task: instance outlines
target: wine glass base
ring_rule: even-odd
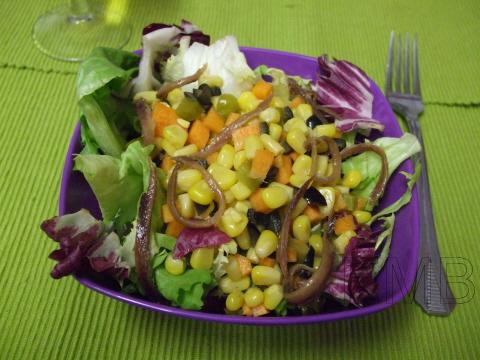
[[[92,8],[89,13],[81,15],[73,15],[70,6],[66,4],[40,16],[34,24],[32,34],[35,45],[44,53],[53,58],[68,61],[75,62],[83,60],[90,53],[93,48],[100,46],[104,47],[119,48],[123,47],[129,40],[132,32],[131,25],[124,20],[120,15],[111,12],[107,12],[102,8]]]

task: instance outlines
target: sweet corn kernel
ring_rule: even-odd
[[[187,129],[188,129],[191,123],[188,121],[184,119],[180,118],[177,119],[177,124],[181,126],[182,128]]]
[[[326,174],[327,169],[328,165],[328,156],[324,155],[318,155],[317,158],[317,174],[320,176],[325,176]]]
[[[197,151],[198,153],[198,149],[197,145],[193,144],[189,144],[189,145],[183,147],[179,149],[174,152],[174,156],[187,156],[195,154]]]
[[[317,234],[312,234],[309,238],[308,242],[310,246],[311,246],[314,248],[316,256],[317,255],[321,255],[323,248],[323,239],[321,235]]]
[[[264,148],[263,142],[261,141],[260,136],[256,135],[250,135],[245,138],[244,145],[245,154],[247,159],[252,159],[255,157],[256,151]]]
[[[219,164],[216,162],[209,166],[208,171],[210,173],[221,189],[225,191],[231,188],[237,181],[237,176],[235,171],[230,170]]]
[[[239,247],[243,250],[247,250],[252,246],[250,236],[247,228],[242,233],[235,238],[236,241]]]
[[[269,286],[275,284],[280,284],[282,275],[281,276],[281,271],[277,268],[267,267],[269,266],[256,265],[258,266],[253,267],[251,274],[252,280],[253,283],[258,286]]]
[[[296,218],[298,216],[303,213],[308,204],[304,198],[302,197],[298,202],[294,209],[292,213],[292,218]]]
[[[252,247],[250,247],[247,251],[247,252],[246,256],[249,261],[253,264],[258,264],[260,260],[257,254],[256,253],[255,249]]]
[[[172,90],[167,94],[167,100],[169,104],[173,107],[177,105],[182,101],[185,96],[183,90],[182,92],[181,88],[177,88]]]
[[[176,149],[183,147],[186,141],[188,136],[188,132],[178,124],[167,125],[163,130],[163,137],[164,139],[169,141]]]
[[[239,181],[234,185],[230,188],[230,190],[235,198],[235,199],[240,200],[244,200],[248,198],[251,194],[252,190],[242,182]]]
[[[221,149],[218,154],[216,162],[224,167],[228,169],[231,169],[234,163],[235,151],[234,147],[233,146],[229,144],[225,144]]]
[[[227,276],[234,281],[238,281],[242,278],[242,274],[241,272],[240,265],[236,257],[232,256],[229,256],[228,261],[228,262],[225,267],[226,273],[227,271]]]
[[[304,121],[305,121],[310,117],[314,114],[313,113],[311,105],[305,103],[298,105],[293,111],[295,116],[298,117]]]
[[[350,239],[356,235],[355,231],[351,230],[349,230],[340,235],[335,239],[333,240],[333,244],[337,253],[343,255],[346,247],[349,243]]]
[[[336,185],[335,188],[337,190],[341,193],[340,194],[344,195],[348,195],[350,191],[350,188],[347,187],[342,185]]]
[[[179,195],[177,199],[178,199],[177,205],[179,209],[180,214],[185,218],[189,219],[193,217],[195,214],[195,208],[193,202],[190,197],[187,193],[186,193]]]
[[[283,131],[283,129],[281,125],[275,123],[271,123],[270,125],[269,123],[269,133],[273,140],[279,141]]]
[[[139,100],[143,100],[149,104],[152,104],[158,100],[156,94],[158,93],[155,91],[143,91],[135,94],[133,101],[135,102]]]
[[[261,232],[261,233],[255,245],[255,252],[259,258],[263,258],[268,256],[275,252],[278,246],[278,238],[276,234],[270,230],[265,230]]]
[[[269,187],[278,187],[282,189],[287,193],[288,197],[288,201],[290,201],[293,197],[294,189],[291,187],[287,185],[281,183],[275,182],[271,182],[273,183],[270,183]]]
[[[283,109],[286,105],[287,107],[287,103],[281,99],[281,98],[277,96],[273,96],[271,103],[271,106],[276,108],[280,108]]]
[[[283,153],[285,151],[284,147],[270,136],[271,135],[265,134],[263,134],[259,136],[265,148],[271,152],[276,156]]]
[[[277,186],[270,186],[262,190],[261,195],[262,199],[265,203],[270,209],[276,209],[286,204],[289,198],[288,193],[284,189]]]
[[[306,124],[305,121],[297,117],[293,117],[293,118],[289,120],[285,123],[283,127],[284,131],[289,132],[293,130],[294,129],[300,130],[303,134],[307,134],[310,130]]]
[[[254,307],[261,305],[264,301],[264,294],[261,289],[257,287],[254,287],[250,288],[245,292],[244,299],[246,305],[253,308]]]
[[[275,108],[270,107],[265,110],[261,112],[259,116],[261,120],[267,123],[278,123],[280,120],[280,112]]]
[[[238,98],[238,104],[242,112],[248,112],[252,111],[257,107],[260,102],[251,91],[244,91]]]
[[[341,137],[341,134],[337,129],[334,124],[325,124],[323,125],[319,125],[314,128],[313,131],[314,136],[317,137],[325,136],[333,138],[337,138]]]
[[[248,223],[248,219],[245,215],[230,207],[224,213],[221,218],[220,223],[220,229],[226,233],[229,236],[233,238],[241,234],[245,229]]]
[[[299,154],[303,154],[307,151],[306,150],[305,146],[306,138],[305,134],[299,129],[293,129],[287,133],[286,142]]]
[[[299,241],[307,242],[310,236],[311,230],[311,225],[308,216],[304,215],[300,215],[294,219],[292,226],[292,232],[296,239],[301,240]]]
[[[354,170],[350,170],[344,175],[342,183],[345,186],[352,189],[356,187],[360,184],[363,179],[363,177],[360,171],[353,169]]]
[[[221,88],[223,85],[224,83],[223,78],[217,75],[207,75],[205,76],[201,76],[199,80],[199,85],[204,84],[206,84],[210,86],[211,87],[217,87]]]
[[[289,243],[290,245],[295,251],[297,255],[297,261],[301,263],[303,262],[309,250],[309,245],[305,242],[301,240],[297,239],[292,239]]]
[[[201,180],[202,180],[202,175],[199,170],[193,169],[184,169],[186,170],[182,170],[178,171],[177,182],[177,188],[181,190],[183,192],[187,192],[193,185]]]
[[[162,149],[170,156],[174,156],[174,154],[177,149],[169,140],[162,138],[156,138],[155,141],[156,146],[161,149]]]
[[[241,200],[243,201],[237,201],[235,204],[234,208],[241,213],[247,214],[248,210],[251,208],[251,204],[250,201],[246,200]]]
[[[320,256],[315,256],[314,259],[314,263],[313,265],[314,269],[318,269],[321,263],[322,259],[322,257]]]
[[[308,177],[308,175],[300,174],[292,174],[290,177],[289,181],[291,185],[292,185],[299,188],[300,187],[307,181]]]
[[[310,172],[312,165],[312,159],[310,156],[306,155],[301,155],[297,157],[292,166],[292,170],[294,174],[299,174],[307,176],[311,173]]]
[[[268,288],[264,290],[264,306],[269,310],[274,310],[279,304],[282,301],[283,297],[283,288],[280,284],[275,284],[268,287]]]
[[[247,159],[246,155],[245,150],[242,150],[235,153],[233,162],[233,166],[235,170],[239,170],[240,167],[244,164]]]
[[[214,248],[206,247],[208,248],[198,248],[194,250],[193,250],[192,254],[190,258],[190,264],[192,268],[197,269],[202,269],[206,270],[210,269],[213,263],[214,253]]]
[[[196,183],[188,189],[188,194],[193,201],[199,204],[203,205],[207,205],[211,203],[213,199],[214,195],[212,191],[206,181],[202,179]]]
[[[251,283],[250,278],[249,276],[244,277],[238,281],[234,281],[229,278],[228,276],[223,276],[219,281],[219,286],[223,293],[228,294],[232,293],[236,291],[243,291],[249,288]]]
[[[371,213],[367,211],[357,210],[356,210],[352,212],[358,224],[364,224],[368,222],[369,222],[372,217]]]
[[[179,275],[183,273],[185,271],[186,267],[185,261],[182,259],[175,259],[171,256],[173,255],[168,255],[165,261],[165,268],[167,272],[173,275]]]
[[[231,293],[227,296],[225,307],[226,306],[227,310],[232,311],[236,311],[243,307],[244,301],[244,296],[242,292],[238,291],[235,291]]]
[[[228,190],[224,192],[224,194],[225,200],[227,204],[232,204],[235,200],[235,198],[231,190]]]

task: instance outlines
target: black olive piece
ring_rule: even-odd
[[[268,216],[269,218],[269,215],[256,212],[252,209],[247,210],[247,217],[250,223],[257,225],[264,226],[262,227],[267,227],[269,221]]]
[[[209,205],[204,205],[198,204],[194,202],[194,204],[197,214],[200,215],[204,213],[209,207]]]
[[[300,269],[298,272],[298,276],[304,279],[309,279],[311,277],[312,273],[309,271],[305,269]]]
[[[285,140],[281,142],[282,147],[285,149],[284,154],[288,154],[292,152],[293,152],[293,148],[285,141],[287,140]]]
[[[208,166],[208,161],[205,159],[201,159],[197,161],[199,162],[199,164],[206,169],[207,169],[209,165]]]
[[[303,197],[307,202],[308,204],[322,206],[326,206],[327,204],[325,197],[320,193],[320,191],[313,187],[309,187],[306,191]]]
[[[215,87],[211,87],[211,92],[212,96],[217,96],[221,95],[221,89],[219,87],[213,86]]]
[[[193,100],[197,100],[196,96],[191,92],[184,92],[185,97],[188,98],[192,99]]]
[[[305,266],[313,267],[314,263],[315,251],[313,247],[311,246],[310,246],[305,258],[303,262]]]
[[[275,211],[265,216],[268,218],[268,222],[265,228],[272,231],[279,236],[281,231],[282,225],[282,223],[280,215],[278,211]]]
[[[247,229],[252,245],[254,245],[258,239],[260,235],[260,232],[254,224],[250,223],[247,225]]]
[[[322,124],[322,123],[319,118],[315,115],[311,115],[306,121],[306,125],[310,128],[313,129],[317,126]]]
[[[207,84],[203,84],[197,89],[193,89],[193,94],[196,98],[199,103],[205,108],[210,108],[212,104],[211,101],[212,94],[211,89]]]
[[[269,170],[265,178],[260,185],[260,187],[267,187],[270,183],[274,181],[278,172],[279,169],[275,166],[272,166]]]
[[[281,120],[284,122],[294,117],[292,110],[291,111],[290,107],[287,106],[283,108]]]
[[[269,127],[267,123],[265,122],[261,122],[260,125],[260,130],[261,134],[268,134],[269,132]]]
[[[335,139],[335,143],[336,143],[339,150],[339,151],[343,150],[346,146],[346,141],[344,139],[340,138],[341,139]]]

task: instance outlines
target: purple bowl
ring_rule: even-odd
[[[150,301],[120,292],[114,284],[85,274],[76,274],[76,279],[84,286],[115,299],[146,309],[188,318],[226,323],[265,325],[287,325],[326,322],[363,316],[384,310],[396,303],[406,296],[412,285],[415,277],[420,237],[419,233],[418,196],[414,189],[411,202],[397,213],[390,254],[385,266],[377,278],[378,295],[362,308],[348,308],[334,307],[322,314],[287,317],[245,317],[186,310]],[[81,174],[73,171],[73,156],[81,150],[80,137],[80,126],[78,123],[71,139],[64,166],[59,201],[59,215],[75,212],[82,208],[90,210],[94,216],[101,217],[98,204],[90,188]],[[252,48],[242,48],[249,64],[253,68],[262,64],[283,69],[288,74],[314,79],[317,67],[316,58],[272,50]],[[400,137],[402,132],[388,103],[381,91],[372,80],[371,86],[374,96],[373,117],[385,123],[384,136]],[[413,163],[409,160],[401,165],[391,178],[379,207],[383,207],[395,201],[405,191],[406,183],[404,176],[399,171],[413,172]]]

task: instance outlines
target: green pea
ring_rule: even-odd
[[[189,97],[185,97],[180,103],[176,109],[176,112],[179,117],[188,121],[193,121],[200,116],[203,110],[202,106],[198,102],[198,101]]]
[[[230,113],[239,111],[239,107],[237,99],[233,95],[229,94],[223,94],[219,96],[218,101],[216,105],[216,109],[219,114],[223,117],[226,118]]]

